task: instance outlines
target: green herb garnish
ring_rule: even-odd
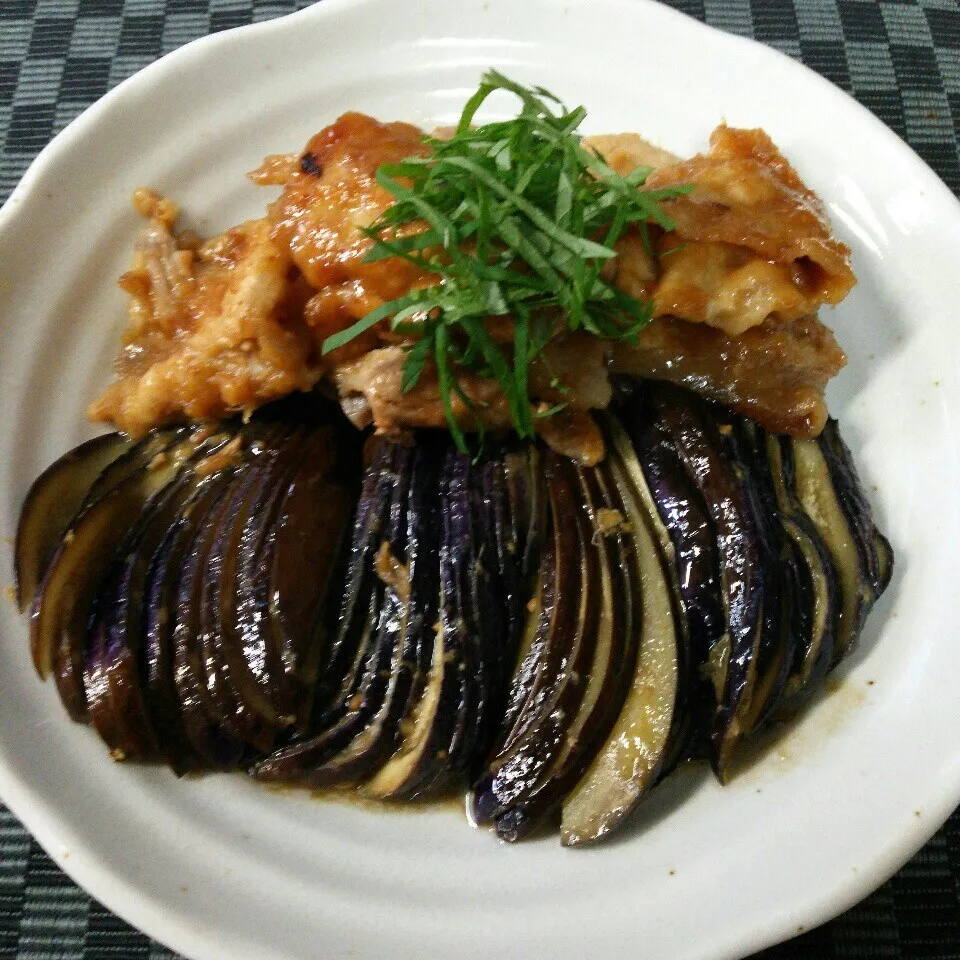
[[[431,358],[435,366],[444,410],[457,446],[466,451],[466,440],[453,412],[453,395],[458,396],[482,427],[480,418],[459,382],[461,370],[497,380],[508,405],[518,435],[533,436],[535,419],[528,397],[529,366],[559,329],[583,330],[602,339],[634,341],[651,319],[652,304],[629,297],[602,277],[602,269],[616,254],[613,247],[629,226],[637,225],[645,239],[649,222],[670,231],[674,225],[659,207],[659,200],[690,191],[688,186],[656,191],[640,191],[650,171],[643,167],[621,177],[598,156],[582,146],[577,130],[587,114],[583,106],[569,111],[555,95],[540,87],[526,88],[495,71],[488,71],[463,111],[454,135],[448,140],[426,137],[431,154],[380,167],[376,179],[396,200],[365,233],[374,240],[367,262],[401,256],[440,280],[384,304],[353,325],[323,341],[324,355],[389,317],[392,328],[419,336],[409,348],[401,380],[404,393],[414,387]],[[480,106],[497,89],[514,93],[523,105],[516,119],[470,127]],[[490,336],[483,320],[509,315],[514,323],[513,349],[507,351]],[[543,414],[552,415],[564,407],[561,403]]]

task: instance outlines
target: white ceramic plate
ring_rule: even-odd
[[[637,130],[679,153],[700,150],[716,122],[765,127],[827,203],[839,234],[852,245],[860,285],[828,319],[851,357],[830,396],[898,556],[895,578],[842,680],[766,758],[722,791],[701,771],[683,771],[658,790],[629,830],[596,850],[565,851],[554,838],[507,848],[448,812],[389,815],[267,790],[235,775],[178,781],[166,771],[111,763],[93,733],[68,722],[51,685],[39,685],[28,662],[26,626],[5,603],[0,624],[0,794],[64,869],[120,915],[193,959],[316,960],[320,958],[500,958],[711,960],[739,956],[810,927],[851,905],[886,878],[934,832],[960,799],[960,759],[957,446],[960,207],[936,177],[878,121],[822,79],[766,48],[721,34],[645,0],[329,0],[298,15],[192,43],[122,85],[63,132],[35,163],[0,217],[0,486],[4,534],[13,534],[20,499],[41,467],[91,432],[81,411],[106,378],[122,322],[123,298],[113,283],[125,265],[136,225],[126,198],[138,184],[149,183],[181,200],[193,227],[212,232],[261,211],[268,196],[242,178],[267,153],[293,150],[345,108],[429,124],[452,121],[484,68],[492,65],[589,106],[591,131]]]

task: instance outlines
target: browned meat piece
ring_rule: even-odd
[[[583,139],[583,147],[598,154],[619,174],[624,175],[641,166],[655,169],[680,162],[680,158],[675,155],[644,140],[638,133],[629,133],[592,135]]]
[[[176,206],[149,191],[138,191],[134,203],[151,220],[140,234],[130,270],[121,279],[121,285],[131,296],[129,325],[117,364],[118,378],[87,410],[91,419],[111,422],[135,436],[167,421],[213,419],[251,408],[294,391],[312,388],[321,375],[315,342],[302,321],[303,304],[308,293],[298,281],[286,247],[274,240],[267,220],[250,221],[200,245],[184,247],[171,232]]]
[[[786,325],[754,327],[738,337],[729,337],[716,329],[669,318],[656,319],[642,334],[638,348],[622,344],[615,352],[614,368],[620,372],[678,383],[724,404],[756,421],[769,430],[807,438],[818,435],[828,417],[824,393],[827,382],[845,365],[846,358],[831,332],[812,316]]]
[[[537,419],[537,429],[555,449],[590,465],[603,457],[603,440],[588,410],[607,407],[611,398],[605,344],[587,336],[570,336],[551,341],[546,350],[549,366],[535,364],[531,369],[530,389],[539,410],[561,401],[568,406],[559,415]],[[402,374],[406,353],[401,346],[394,345],[373,349],[354,361],[338,366],[334,378],[346,414],[359,428],[374,423],[379,432],[396,437],[407,429],[443,427],[447,422],[434,371],[428,367],[415,387],[406,393],[401,390]],[[468,374],[461,377],[460,386],[473,405],[473,411],[457,395],[450,398],[457,423],[465,430],[475,430],[475,414],[479,414],[487,428],[508,428],[512,422],[507,403],[495,381]],[[562,392],[550,384],[555,376],[563,386]]]
[[[692,193],[663,201],[664,211],[676,222],[676,229],[661,240],[660,251],[661,278],[654,296],[656,312],[714,325],[733,335],[767,321],[786,322],[814,312],[820,305],[840,303],[856,282],[849,265],[849,249],[833,237],[818,197],[807,188],[764,131],[729,128],[723,124],[711,135],[711,150],[684,162],[659,167],[647,178],[647,189],[694,184]]]
[[[283,194],[268,209],[276,240],[288,249],[307,282],[316,290],[305,314],[318,342],[345,328],[389,300],[435,280],[410,263],[397,258],[370,264],[362,261],[373,242],[362,233],[392,202],[392,196],[375,181],[378,167],[425,151],[422,130],[404,123],[381,123],[365,114],[347,113],[312,138],[301,155],[287,158],[271,158],[251,175],[257,183],[283,184]],[[377,332],[351,343],[330,358],[335,364],[355,358],[378,343]]]
[[[312,138],[302,153],[271,157],[251,176],[259,183],[283,186],[265,219],[245,223],[206,243],[173,236],[174,205],[146,191],[139,196],[141,211],[150,218],[122,286],[131,294],[130,325],[118,365],[119,379],[91,407],[90,414],[136,434],[167,420],[219,417],[313,385],[325,375],[336,384],[349,417],[389,434],[447,424],[434,372],[429,362],[414,391],[400,391],[406,343],[384,322],[321,360],[323,340],[412,288],[436,283],[436,277],[399,258],[364,263],[372,242],[363,231],[393,202],[376,180],[378,167],[427,151],[418,128],[349,112]],[[845,361],[831,334],[812,316],[819,304],[839,302],[853,283],[844,246],[831,237],[819,203],[763,132],[720,127],[713,133],[710,152],[682,162],[631,134],[593,138],[588,143],[623,173],[640,163],[654,168],[647,184],[653,189],[684,183],[696,187],[690,194],[663,202],[677,228],[666,234],[654,227],[649,248],[635,229],[622,237],[607,272],[610,281],[635,297],[653,300],[655,319],[635,348],[579,335],[558,336],[530,372],[530,399],[537,410],[565,403],[562,415],[543,419],[538,426],[554,446],[588,461],[602,455],[602,441],[588,412],[610,403],[609,367],[637,375],[674,380],[754,417],[767,427],[806,436],[819,432],[826,414],[823,388]],[[510,426],[509,411],[497,383],[466,375],[461,384],[487,427]],[[509,352],[514,328],[509,316],[489,320],[489,332]],[[464,429],[473,429],[475,414],[455,396],[454,411]]]

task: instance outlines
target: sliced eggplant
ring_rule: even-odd
[[[259,751],[268,751],[273,747],[275,729],[262,714],[259,701],[245,698],[238,688],[245,678],[239,666],[243,661],[236,653],[235,643],[224,644],[224,627],[221,621],[221,597],[226,591],[224,583],[235,556],[235,532],[242,527],[243,519],[257,493],[258,471],[249,463],[253,456],[245,455],[243,466],[234,476],[212,529],[206,535],[194,600],[198,605],[195,622],[198,631],[185,648],[192,652],[199,679],[207,694],[216,716],[236,736]]]
[[[144,685],[145,669],[145,600],[150,563],[161,542],[195,492],[198,480],[196,468],[229,442],[230,435],[223,433],[201,439],[192,434],[180,444],[168,449],[167,464],[180,466],[171,482],[148,501],[128,534],[118,548],[115,561],[97,600],[97,626],[102,632],[103,645],[97,666],[100,676],[95,683],[86,678],[85,685],[97,695],[88,703],[91,722],[104,739],[114,756],[135,759],[151,759],[159,753],[158,737],[147,708]],[[58,655],[56,669],[58,686],[63,698],[65,677],[62,659]],[[82,650],[71,650],[71,660],[83,662]]]
[[[382,582],[376,577],[375,560],[389,516],[395,478],[391,468],[392,447],[374,436],[365,448],[366,465],[362,488],[354,519],[350,545],[343,575],[342,599],[338,613],[333,641],[322,663],[316,693],[314,709],[321,727],[324,722],[324,713],[341,711],[344,696],[337,696],[338,690],[350,698],[368,653],[368,646],[374,634],[370,612],[377,609]]]
[[[660,777],[667,775],[679,761],[689,755],[702,726],[713,717],[716,705],[713,696],[703,697],[705,690],[712,692],[711,684],[704,683],[703,668],[715,637],[707,643],[703,631],[712,623],[703,617],[711,609],[715,599],[719,603],[717,567],[703,563],[702,549],[708,559],[716,560],[713,536],[703,536],[703,517],[697,519],[697,507],[692,490],[686,490],[681,483],[681,471],[674,470],[671,482],[665,479],[661,461],[651,473],[659,480],[660,501],[655,497],[639,459],[634,442],[616,420],[608,418],[605,424],[609,455],[618,470],[606,481],[616,499],[616,511],[625,514],[624,497],[636,498],[638,512],[644,517],[659,552],[662,567],[669,587],[676,625],[677,645],[677,689],[673,724],[665,757],[659,772]],[[696,569],[703,570],[709,580],[698,589],[688,582]],[[683,532],[679,536],[663,521],[663,513]],[[685,563],[679,563],[676,542],[683,548]],[[696,629],[701,631],[696,648],[690,636]],[[678,490],[684,490],[690,499],[678,497]],[[667,451],[663,444],[661,459]],[[692,611],[693,623],[687,614]]]
[[[670,437],[659,423],[646,391],[636,390],[622,409],[620,422],[629,436],[645,482],[672,545],[682,605],[695,661],[707,663],[715,646],[727,632],[721,591],[716,539],[709,509],[699,489],[692,482]],[[618,446],[619,456],[626,464],[630,459],[629,453]]]
[[[92,609],[101,584],[112,563],[117,549],[133,526],[149,499],[168,484],[180,469],[180,462],[175,456],[151,461],[153,466],[135,470],[99,499],[80,509],[75,520],[60,542],[34,598],[31,611],[31,647],[35,669],[44,680],[59,661],[57,676],[63,678],[64,705],[75,719],[84,718],[85,708],[77,678],[75,651],[83,649]],[[116,467],[116,460],[105,473]]]
[[[474,535],[478,548],[473,603],[479,614],[478,621],[487,634],[486,642],[490,651],[488,659],[492,662],[488,690],[488,703],[484,730],[474,754],[482,763],[502,716],[507,684],[515,662],[516,647],[523,625],[524,582],[520,568],[521,559],[518,555],[518,534],[513,525],[504,471],[502,451],[497,451],[475,472],[473,501],[474,513]]]
[[[96,638],[102,645],[96,665],[95,680],[88,679],[86,685],[90,721],[104,740],[114,757],[129,759],[151,759],[160,752],[160,737],[154,726],[144,693],[145,609],[149,568],[153,556],[193,492],[188,477],[179,477],[146,507],[139,521],[121,549],[97,602],[96,627],[103,635]]]
[[[363,621],[358,653],[338,696],[305,738],[278,750],[256,765],[254,772],[260,779],[293,782],[315,787],[350,778],[342,775],[336,759],[393,703],[393,697],[405,698],[412,665],[405,657],[405,638],[396,644],[404,604],[396,602],[396,592],[381,574],[384,552],[394,559],[405,554],[405,538],[408,495],[414,456],[412,449],[391,445],[384,453],[385,459],[375,466],[379,476],[378,485],[387,496],[380,500],[378,515],[360,529],[360,535],[367,541],[362,547],[354,542],[352,553],[363,557],[370,570],[356,573],[370,578],[371,588],[367,618]]]
[[[399,496],[406,492],[406,505],[396,502],[396,522],[391,521],[390,536],[382,545],[375,561],[378,575],[386,585],[380,614],[378,645],[392,648],[387,686],[379,703],[362,726],[350,717],[354,733],[341,749],[309,774],[308,782],[315,786],[363,781],[380,769],[394,751],[401,739],[400,723],[419,698],[433,649],[437,585],[437,522],[431,502],[436,493],[436,470],[422,450],[402,451],[401,457],[410,460],[409,480],[398,485]]]
[[[554,612],[556,592],[557,559],[540,451],[531,444],[524,483],[528,517],[527,532],[521,575],[523,585],[521,595],[529,596],[523,623],[518,625],[520,637],[509,684],[495,752],[499,753],[508,748],[513,738],[522,728],[519,719],[540,672],[545,649],[544,636]],[[512,513],[522,519],[524,508],[522,503],[518,506],[512,502]]]
[[[406,646],[412,659],[413,670],[403,714],[398,718],[394,743],[397,748],[364,787],[368,795],[384,798],[416,795],[435,779],[439,729],[437,715],[448,665],[444,657],[443,633],[438,621],[440,530],[437,458],[432,450],[420,449],[417,454],[411,479],[407,517],[406,553],[403,565],[399,570],[401,591],[394,590],[395,599],[404,602],[402,632],[397,634],[401,647]],[[400,706],[399,697],[392,701]]]
[[[475,775],[487,753],[503,711],[506,673],[512,663],[522,625],[526,589],[522,558],[528,547],[533,555],[529,498],[537,479],[529,474],[531,458],[494,449],[483,463],[473,464],[447,446],[440,477],[436,519],[440,563],[433,594],[437,611],[434,632],[426,647],[425,682],[402,722],[403,738],[396,753],[367,787],[373,794],[412,798],[431,793],[467,775]]]
[[[232,544],[225,554],[225,569],[220,594],[220,613],[221,645],[228,651],[242,691],[252,692],[251,702],[276,726],[305,726],[309,716],[309,699],[301,678],[293,674],[292,665],[285,663],[273,627],[270,610],[273,587],[265,572],[273,569],[277,530],[281,517],[281,508],[293,478],[305,457],[309,459],[313,436],[305,445],[301,433],[297,432],[274,450],[266,451],[259,464],[259,476],[251,498],[232,531]],[[301,576],[309,581],[312,569],[305,563]]]
[[[329,427],[313,431],[301,462],[290,478],[278,508],[277,521],[262,556],[270,558],[269,595],[269,615],[274,643],[285,673],[297,687],[299,697],[314,687],[326,639],[320,614],[326,600],[356,498],[353,484],[340,480],[337,475],[344,472],[344,460],[355,462],[351,445]]]
[[[571,465],[550,453],[545,455],[547,486],[550,503],[555,572],[552,583],[544,592],[545,597],[539,630],[528,657],[537,661],[534,671],[521,664],[517,681],[524,687],[526,675],[534,676],[512,730],[499,738],[503,745],[490,760],[473,790],[472,813],[478,824],[502,816],[510,807],[521,803],[535,791],[563,748],[568,728],[575,722],[588,685],[587,681],[597,642],[596,626],[602,591],[598,565],[600,561],[586,512],[582,509],[580,484]]]
[[[184,426],[155,432],[134,445],[116,435],[97,439],[59,460],[33,485],[23,508],[16,549],[18,600],[31,603],[31,650],[40,676],[52,673],[72,717],[91,721],[116,758],[165,759],[175,771],[246,766],[261,779],[320,786],[351,783],[374,797],[416,798],[468,781],[472,815],[510,842],[526,836],[560,809],[562,841],[571,846],[608,835],[704,733],[721,780],[740,739],[799,702],[853,645],[871,606],[889,582],[894,555],[874,520],[834,420],[816,442],[769,436],[754,424],[669,385],[640,385],[621,404],[625,431],[612,418],[605,426],[609,459],[595,468],[580,468],[538,445],[492,445],[477,463],[455,450],[446,435],[422,435],[414,447],[369,440],[358,504],[352,478],[361,473],[355,446],[323,398],[289,399],[217,434]]]
[[[202,643],[204,570],[212,544],[232,491],[233,472],[225,469],[218,476],[203,504],[204,510],[194,509],[184,532],[187,542],[179,569],[171,571],[177,580],[173,593],[175,618],[172,637],[173,673],[180,713],[185,732],[193,750],[209,767],[216,768],[218,758],[226,758],[225,766],[234,765],[243,754],[243,734],[233,724],[227,709],[217,695],[223,691],[211,691],[206,687]]]
[[[747,475],[757,508],[758,530],[762,549],[761,562],[765,565],[761,636],[754,666],[755,679],[751,697],[737,719],[741,733],[746,736],[758,729],[779,707],[794,661],[809,643],[809,580],[802,556],[782,525],[770,471],[763,431],[749,420],[733,415],[715,405],[711,405],[718,431],[730,450],[730,455]]]
[[[564,735],[563,741],[552,765],[537,785],[520,796],[496,820],[497,835],[504,840],[515,841],[529,834],[558,807],[580,779],[606,737],[623,704],[632,675],[636,652],[634,623],[640,612],[635,606],[638,591],[625,533],[626,518],[618,496],[603,468],[591,470],[578,468],[580,489],[590,518],[590,549],[596,551],[597,603],[592,661],[584,677],[583,698]]]
[[[680,674],[678,651],[681,645],[669,581],[657,543],[630,480],[614,459],[607,466],[618,490],[629,529],[625,534],[629,543],[641,615],[632,622],[636,635],[628,640],[636,651],[633,673],[624,704],[593,761],[562,804],[561,841],[566,846],[595,841],[617,827],[656,782],[666,758],[675,721]]]
[[[830,417],[817,441],[831,475],[839,502],[857,538],[858,549],[866,561],[875,600],[883,593],[888,585],[892,574],[893,552],[888,540],[874,525],[871,508],[863,491],[850,451],[840,435],[837,421]]]
[[[840,605],[835,627],[835,640],[832,665],[837,665],[854,647],[876,596],[872,541],[867,541],[841,502],[830,467],[818,442],[793,440],[781,436],[779,440],[785,468],[793,481],[793,488],[801,504],[819,532],[832,558],[840,592]]]
[[[15,573],[17,602],[21,613],[26,612],[45,573],[49,561],[88,492],[101,472],[129,448],[130,440],[117,432],[91,439],[70,451],[45,470],[32,484],[21,509],[15,540]]]
[[[193,710],[186,719],[183,710],[184,699],[193,696],[192,674],[182,668],[177,677],[175,631],[185,612],[178,608],[178,594],[182,572],[190,556],[199,525],[222,496],[231,479],[227,473],[216,473],[200,478],[196,491],[166,535],[151,560],[145,604],[145,672],[144,687],[152,724],[157,733],[161,750],[170,767],[179,774],[199,766],[216,769],[234,767],[242,753],[242,746],[203,711]]]
[[[500,686],[505,669],[502,664],[511,645],[507,620],[508,597],[503,596],[497,562],[495,509],[489,501],[485,502],[484,474],[492,465],[471,466],[469,458],[459,453],[450,453],[446,475],[446,498],[443,509],[445,535],[441,545],[440,570],[440,616],[446,638],[457,637],[463,668],[464,693],[462,738],[457,729],[449,749],[449,766],[452,774],[469,776],[476,772],[490,748],[497,729],[501,707]]]
[[[250,546],[243,538],[251,526],[258,527],[258,514],[262,511],[269,515],[264,522],[272,534],[276,519],[270,484],[288,479],[289,463],[277,470],[277,463],[289,449],[294,466],[302,455],[305,438],[301,431],[276,430],[254,442],[241,470],[247,476],[244,485],[237,484],[233,495],[236,509],[226,508],[206,570],[209,575],[205,587],[206,622],[205,631],[208,684],[223,685],[234,704],[235,717],[241,717],[254,735],[247,741],[268,749],[272,747],[275,731],[293,723],[296,710],[295,693],[288,688],[282,665],[270,644],[251,643],[251,636],[238,630],[243,608],[238,592],[243,549]],[[263,552],[245,559],[266,567]],[[269,632],[263,629],[257,638]]]
[[[650,386],[651,407],[710,512],[717,550],[726,632],[711,649],[706,669],[715,689],[718,706],[711,733],[711,759],[718,777],[723,781],[731,754],[744,731],[744,721],[754,692],[758,654],[765,642],[765,598],[770,591],[769,576],[771,565],[767,558],[763,518],[749,477],[700,400],[680,389]]]
[[[436,732],[438,728],[438,717],[447,666],[444,660],[443,630],[431,627],[428,635],[429,655],[428,665],[419,694],[413,702],[410,711],[400,726],[401,741],[396,751],[363,787],[363,794],[380,799],[412,799],[424,793],[424,784],[428,787],[433,784],[436,770],[434,760],[438,747]]]
[[[805,642],[799,646],[784,693],[784,706],[791,708],[812,690],[814,683],[823,677],[832,664],[840,599],[837,571],[821,535],[796,496],[792,476],[785,464],[780,438],[766,434],[765,441],[768,466],[775,493],[780,521],[786,533],[793,540],[807,573],[800,584],[802,606],[808,622]]]

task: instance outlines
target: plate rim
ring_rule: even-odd
[[[144,899],[131,879],[117,876],[96,860],[65,856],[56,840],[58,825],[46,815],[42,798],[20,781],[8,765],[5,751],[0,750],[0,793],[11,811],[19,818],[56,863],[75,882],[140,930],[190,956],[220,956],[203,937],[187,930],[167,903]],[[343,9],[383,4],[384,0],[325,0],[276,18],[200,37],[165,54],[127,78],[77,116],[44,147],[30,165],[0,210],[0,235],[16,221],[19,206],[60,151],[95,127],[101,114],[133,89],[148,85],[189,58],[206,56],[217,47],[232,45],[238,36],[288,29],[292,20],[336,18]],[[935,804],[925,803],[927,814],[912,830],[888,841],[878,852],[870,868],[859,872],[840,894],[832,893],[829,907],[819,910],[823,922],[844,912],[891,876],[935,834],[960,802],[960,768],[950,772],[945,765],[943,782],[952,788],[943,790]],[[657,10],[657,15],[684,22],[686,29],[695,28],[704,34],[772,56],[806,83],[813,81],[845,99],[889,146],[908,155],[941,190],[942,197],[960,221],[960,200],[910,145],[849,94],[801,62],[762,42],[722,31],[654,0],[607,0],[622,8],[642,6]],[[745,942],[717,956],[739,956],[742,947],[755,951],[794,934],[758,930],[752,942]],[[548,0],[560,8],[565,0]]]

